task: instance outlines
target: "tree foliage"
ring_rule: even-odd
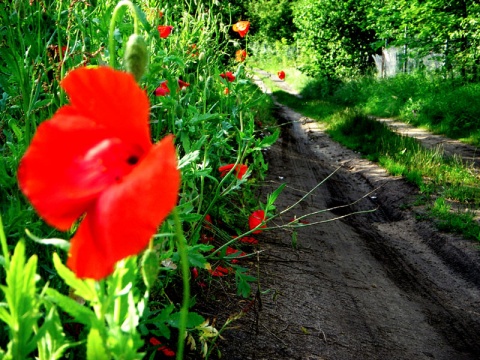
[[[372,55],[380,52],[384,46],[401,46],[408,51],[408,57],[417,59],[430,54],[439,54],[445,65],[443,69],[450,75],[460,76],[469,81],[478,81],[480,76],[480,2],[475,0],[298,0],[291,2],[284,0],[260,0],[256,2],[248,2],[238,0],[232,2],[238,9],[243,6],[245,13],[252,22],[252,34],[257,33],[256,40],[275,40],[286,39],[297,45],[301,57],[302,69],[309,74],[322,75],[329,77],[345,77],[368,72],[373,66]]]
[[[293,22],[292,3],[290,0],[261,0],[257,1],[249,2],[248,7],[248,14],[256,29],[256,38],[263,40],[280,40],[285,39],[290,41],[293,40],[293,36],[295,29]]]
[[[295,34],[295,38],[303,56],[302,61],[304,65],[303,70],[310,74],[321,74],[331,77],[355,75],[366,71],[369,65],[373,51],[371,45],[375,39],[375,32],[367,26],[367,10],[371,4],[371,0],[346,0],[342,1],[334,0],[313,1],[309,0],[298,0],[293,9],[293,21],[298,30]]]

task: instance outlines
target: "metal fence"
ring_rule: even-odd
[[[435,70],[439,69],[445,65],[445,56],[442,54],[432,53],[426,56],[416,57],[409,55],[404,48],[396,47],[382,48],[382,55],[377,55],[379,54],[372,55],[376,66],[377,76],[382,78],[387,77],[392,77],[400,73],[408,73],[421,68],[427,70]],[[414,55],[414,50],[409,53]]]

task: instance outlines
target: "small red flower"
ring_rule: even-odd
[[[155,96],[165,96],[170,93],[170,89],[168,88],[167,81],[165,80],[160,83],[159,87],[156,88],[155,93],[154,91]]]
[[[78,229],[72,239],[67,264],[78,277],[99,280],[111,274],[117,261],[140,252],[145,248],[161,223],[177,203],[180,179],[173,137],[169,136],[153,146],[151,142],[148,97],[138,85],[131,74],[105,67],[91,68],[81,67],[70,72],[61,83],[71,102],[60,108],[51,119],[41,123],[19,166],[18,179],[20,188],[36,210],[47,223],[63,232],[69,230],[75,222],[81,219]],[[153,186],[157,179],[162,179],[162,186]]]
[[[249,226],[250,230],[257,228],[265,219],[265,214],[264,210],[255,210],[249,217]],[[256,234],[261,233],[262,230],[258,229],[260,230],[253,231],[253,234]],[[265,224],[260,227],[262,228],[266,228],[266,224]]]
[[[220,74],[220,76],[230,82],[233,82],[235,79],[235,75],[233,75],[233,73],[229,71],[228,71],[225,73]]]
[[[204,227],[209,230],[213,229],[212,228],[211,225],[213,224],[212,221],[212,219],[210,215],[208,214],[206,214],[204,220],[205,224],[206,223]]]
[[[241,62],[245,61],[245,60],[247,56],[246,50],[242,50],[244,49],[240,50],[237,50],[235,55],[235,59],[237,62]]]
[[[228,275],[229,271],[229,269],[219,265],[214,269],[209,270],[210,274],[213,276],[218,277],[222,277]]]
[[[178,79],[178,83],[180,90],[190,86],[190,84],[180,79]]]
[[[189,54],[193,57],[197,57],[199,56],[199,52],[194,50],[197,50],[197,45],[195,44],[191,44],[188,46],[187,53],[188,54]]]
[[[258,243],[258,239],[257,241],[254,237],[248,236],[238,239],[238,241],[241,243],[252,245],[257,245]]]
[[[173,29],[173,26],[166,25],[159,25],[158,28],[159,34],[161,38],[167,38],[171,33]]]
[[[238,32],[241,37],[243,38],[248,32],[250,26],[250,22],[248,21],[240,21],[233,25],[233,31]]]
[[[212,242],[213,242],[214,238],[210,236],[208,236],[205,234],[201,234],[200,238],[200,242],[204,244],[208,244]]]
[[[236,172],[236,176],[238,179],[242,179],[248,169],[248,166],[243,164],[239,164],[237,165],[233,164],[230,164],[219,167],[220,176],[223,177],[227,175],[231,169],[235,167],[234,171]]]
[[[150,337],[149,341],[152,345],[157,347],[157,351],[161,351],[165,356],[170,357],[174,357],[176,353],[165,345],[162,345],[161,341],[160,341],[154,337]]]
[[[230,91],[229,88],[225,88],[224,90],[224,94],[227,95],[228,95]]]
[[[246,256],[246,253],[244,252],[242,252],[232,247],[228,246],[226,250],[226,255],[229,256],[236,254],[235,258],[236,257],[239,257]],[[235,264],[238,263],[239,260],[237,259],[232,259],[231,262]]]
[[[283,81],[285,78],[285,72],[283,71],[278,71],[278,72],[277,74],[279,79]]]
[[[65,45],[60,48],[58,45],[50,45],[48,48],[50,56],[51,56],[54,58],[60,58],[60,54],[61,54],[61,58],[64,58],[66,53],[68,50],[67,46]]]

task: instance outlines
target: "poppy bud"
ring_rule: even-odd
[[[213,77],[212,76],[208,76],[210,77],[207,77],[206,82],[206,87],[209,88],[213,87],[214,81]]]
[[[205,57],[205,52],[201,51],[203,52],[200,52],[198,58],[200,61],[204,59]]]
[[[126,47],[124,59],[125,63],[125,67],[128,72],[132,73],[137,81],[138,82],[141,78],[145,71],[148,59],[147,50],[147,46],[142,35],[132,34],[127,42]]]
[[[147,249],[144,253],[142,259],[141,266],[142,276],[145,284],[147,288],[151,288],[158,276],[159,268],[160,270],[159,263],[159,259],[157,254],[154,250]]]

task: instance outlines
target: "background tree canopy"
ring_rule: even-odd
[[[297,47],[301,56],[302,70],[310,74],[324,75],[328,77],[348,77],[367,72],[373,65],[372,54],[380,53],[383,46],[402,46],[409,50],[409,56],[421,57],[430,54],[441,54],[445,65],[444,69],[451,74],[462,75],[465,80],[478,81],[480,74],[480,3],[475,0],[300,0],[293,1],[283,0],[260,0],[253,2],[238,0],[229,3],[238,18],[241,15],[252,22],[252,37],[258,41],[272,41],[284,39]]]

